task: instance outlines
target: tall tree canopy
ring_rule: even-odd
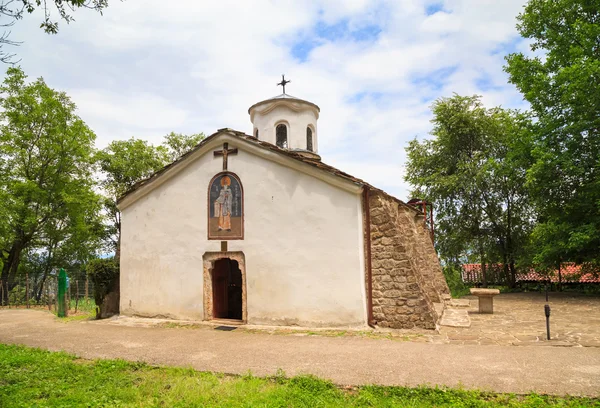
[[[7,28],[13,26],[17,20],[22,19],[26,13],[30,14],[38,9],[42,9],[44,13],[44,18],[39,26],[47,33],[52,34],[56,34],[59,28],[57,19],[53,18],[52,13],[52,8],[58,13],[59,19],[67,23],[74,21],[72,13],[77,9],[82,8],[92,9],[101,13],[108,5],[108,0],[0,0],[0,26]],[[6,31],[0,37],[0,61],[5,62],[10,62],[15,55],[2,50],[4,45],[18,45],[19,43],[9,39],[10,32]]]
[[[143,140],[132,138],[128,140],[119,140],[111,142],[108,147],[98,153],[97,158],[101,169],[104,174],[104,178],[101,184],[107,196],[105,207],[111,221],[109,234],[112,248],[116,251],[116,260],[119,261],[119,254],[121,223],[120,214],[117,207],[117,199],[130,189],[139,181],[149,176],[187,152],[199,143],[204,137],[203,133],[187,135],[172,132],[166,136],[164,141],[160,146],[155,146]]]
[[[491,263],[502,263],[509,282],[515,283],[515,265],[520,256],[530,230],[532,214],[524,184],[529,158],[529,121],[527,116],[516,111],[497,108],[485,109],[478,96],[466,97],[456,95],[451,98],[438,99],[432,106],[434,116],[432,138],[420,142],[416,140],[411,141],[407,149],[408,157],[406,172],[406,179],[416,190],[412,193],[433,203],[436,212],[437,248],[446,263],[461,263],[470,259],[486,264]]]
[[[189,151],[202,141],[205,137],[204,133],[188,135],[172,132],[165,136],[165,139],[162,145],[166,150],[167,159],[170,163]]]
[[[19,68],[9,68],[0,90],[0,197],[1,229],[3,233],[0,237],[0,257],[3,265],[0,278],[5,282],[15,277],[24,251],[35,245],[45,248],[49,245],[55,250],[69,243],[83,248],[91,233],[97,233],[96,212],[98,208],[99,197],[93,190],[94,184],[92,176],[95,135],[75,113],[75,105],[66,94],[49,88],[41,78],[27,84],[25,73]]]
[[[528,172],[527,181],[539,213],[539,221],[532,236],[537,252],[534,260],[538,263],[554,266],[561,261],[577,261],[600,267],[600,165],[600,2],[596,0],[531,0],[518,17],[518,30],[522,36],[532,41],[531,49],[544,56],[529,56],[519,53],[508,55],[506,67],[510,80],[523,94],[537,116],[533,153],[534,163]]]
[[[119,259],[120,236],[121,226],[120,213],[117,207],[117,199],[136,183],[145,178],[164,166],[166,153],[143,140],[132,138],[128,140],[117,140],[112,142],[104,149],[97,154],[98,163],[105,177],[101,183],[106,195],[105,207],[109,220],[109,238],[111,242],[111,249],[116,251],[116,258]]]

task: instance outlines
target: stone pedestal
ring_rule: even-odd
[[[493,297],[499,294],[501,292],[497,289],[470,288],[471,294],[478,297],[479,301],[479,313],[486,313],[493,314]]]

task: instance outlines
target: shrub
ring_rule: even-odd
[[[456,266],[452,265],[447,265],[443,267],[443,271],[445,278],[450,290],[452,297],[457,298],[469,294],[469,288],[462,280],[460,268]]]
[[[100,313],[97,313],[98,317],[102,314],[103,310],[104,301],[107,295],[118,288],[119,274],[119,266],[117,262],[114,258],[92,259],[86,266],[86,271],[93,284],[94,290],[93,292],[96,305],[100,308]]]

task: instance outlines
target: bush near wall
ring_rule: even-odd
[[[462,296],[470,294],[469,288],[463,281],[461,274],[461,267],[454,265],[445,265],[443,268],[443,272],[450,291],[453,298],[458,298]]]
[[[98,318],[105,317],[118,313],[118,295],[116,302],[116,313],[115,308],[114,301],[108,302],[109,298],[115,298],[110,296],[116,291],[118,292],[119,284],[119,266],[117,262],[114,258],[99,258],[91,261],[87,264],[86,269],[88,275],[94,286],[94,299],[97,306],[96,314]]]

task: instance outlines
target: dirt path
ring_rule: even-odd
[[[526,393],[532,391],[547,394],[600,396],[600,347],[527,347],[435,344],[404,342],[354,337],[282,336],[237,331],[227,332],[206,328],[189,329],[181,328],[131,327],[111,324],[107,321],[61,322],[45,311],[14,310],[0,310],[0,342],[22,344],[53,350],[63,350],[85,358],[117,358],[154,364],[190,367],[200,370],[239,374],[272,375],[280,368],[290,375],[309,373],[331,380],[338,384],[429,385],[461,386],[500,392]]]

